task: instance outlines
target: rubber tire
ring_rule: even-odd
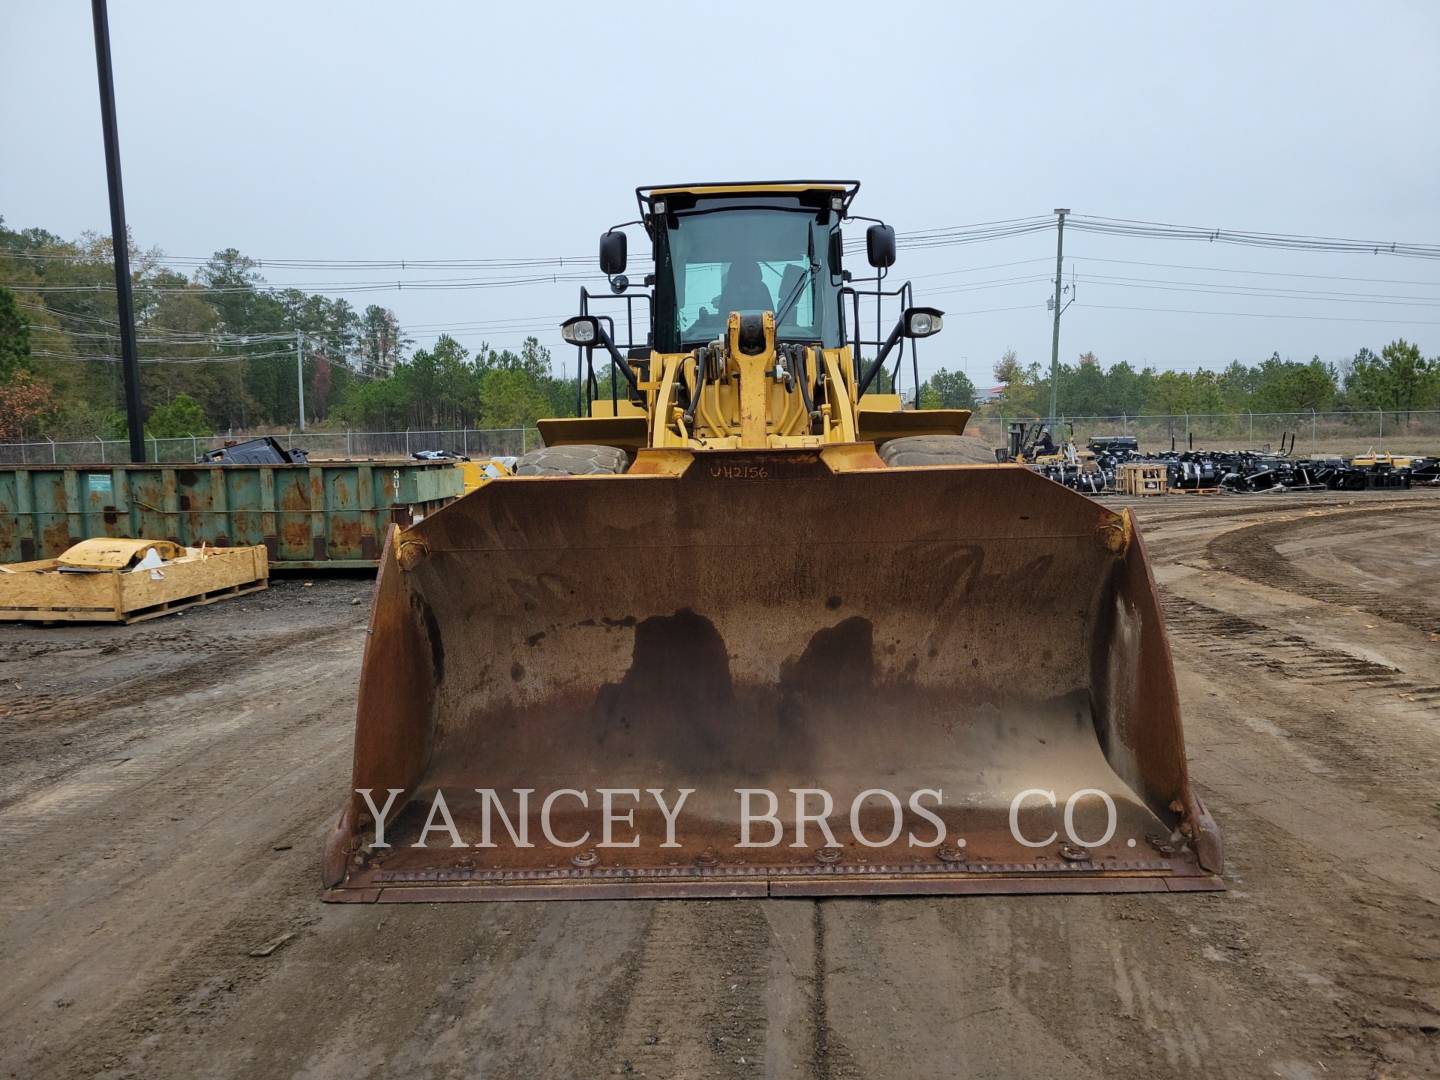
[[[995,451],[981,439],[973,436],[953,435],[925,435],[893,439],[882,445],[879,452],[886,465],[892,467],[939,466],[996,464]]]
[[[543,476],[621,474],[628,468],[629,458],[623,450],[610,446],[581,444],[542,448],[525,454],[518,461],[515,472],[519,476]]]

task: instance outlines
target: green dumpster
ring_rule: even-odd
[[[162,465],[0,466],[0,563],[56,557],[74,542],[91,537],[166,539],[188,546],[266,545],[272,568],[361,568],[375,565],[390,521],[409,526],[462,494],[462,475],[452,462],[323,461],[292,465]]]

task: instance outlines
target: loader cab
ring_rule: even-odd
[[[739,376],[720,361],[732,353],[772,358],[775,362],[751,372],[748,438],[761,438],[758,417],[772,407],[777,411],[764,422],[782,427],[786,436],[854,439],[862,426],[854,414],[901,412],[901,398],[892,390],[908,351],[914,385],[920,384],[914,341],[941,331],[943,311],[914,305],[910,283],[881,288],[896,256],[896,232],[884,222],[848,213],[860,185],[854,181],[764,181],[637,188],[641,219],[614,226],[601,236],[598,264],[610,283],[609,296],[580,289],[580,313],[561,326],[562,340],[576,347],[576,416],[664,417],[644,430],[651,440],[737,439],[725,418],[736,404],[714,404],[699,436],[691,436],[708,380],[713,394],[722,381],[735,393]],[[855,288],[844,265],[842,225],[865,220],[865,258],[874,273],[873,289]],[[655,268],[636,289],[627,276],[628,226],[643,225],[651,242]],[[861,331],[861,300],[874,305],[876,336],[868,339]],[[597,348],[609,364],[609,395],[605,394],[593,366]],[[887,335],[881,328],[884,304],[897,303],[900,315]],[[936,413],[934,422],[963,428],[964,415],[942,418]],[[874,383],[878,392],[867,408],[856,403]],[[882,430],[873,418],[862,425],[870,436]],[[890,357],[895,369],[876,382]]]
[[[665,354],[685,351],[722,337],[729,313],[754,314],[769,310],[777,316],[776,341],[819,344],[832,349],[843,344],[840,224],[858,185],[818,182],[639,189],[637,194],[655,258],[654,347]]]

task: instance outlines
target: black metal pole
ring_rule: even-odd
[[[107,170],[119,328],[131,461],[138,464],[145,461],[144,432],[128,251],[128,238],[125,218],[106,0],[92,0],[95,47]]]
[[[912,365],[912,372],[915,389],[914,409],[921,408],[920,392],[921,388],[918,371],[918,345],[916,339],[910,339],[909,343]],[[909,282],[906,282],[902,290],[902,312],[913,304],[913,293]]]

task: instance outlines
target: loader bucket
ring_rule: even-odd
[[[1174,678],[1155,587],[1131,519],[1017,465],[884,468],[868,444],[800,451],[642,452],[631,473],[615,476],[501,478],[386,540],[361,674],[352,787],[324,855],[326,900],[359,901],[940,893],[1158,891],[1220,888],[1221,837],[1188,784]]]

